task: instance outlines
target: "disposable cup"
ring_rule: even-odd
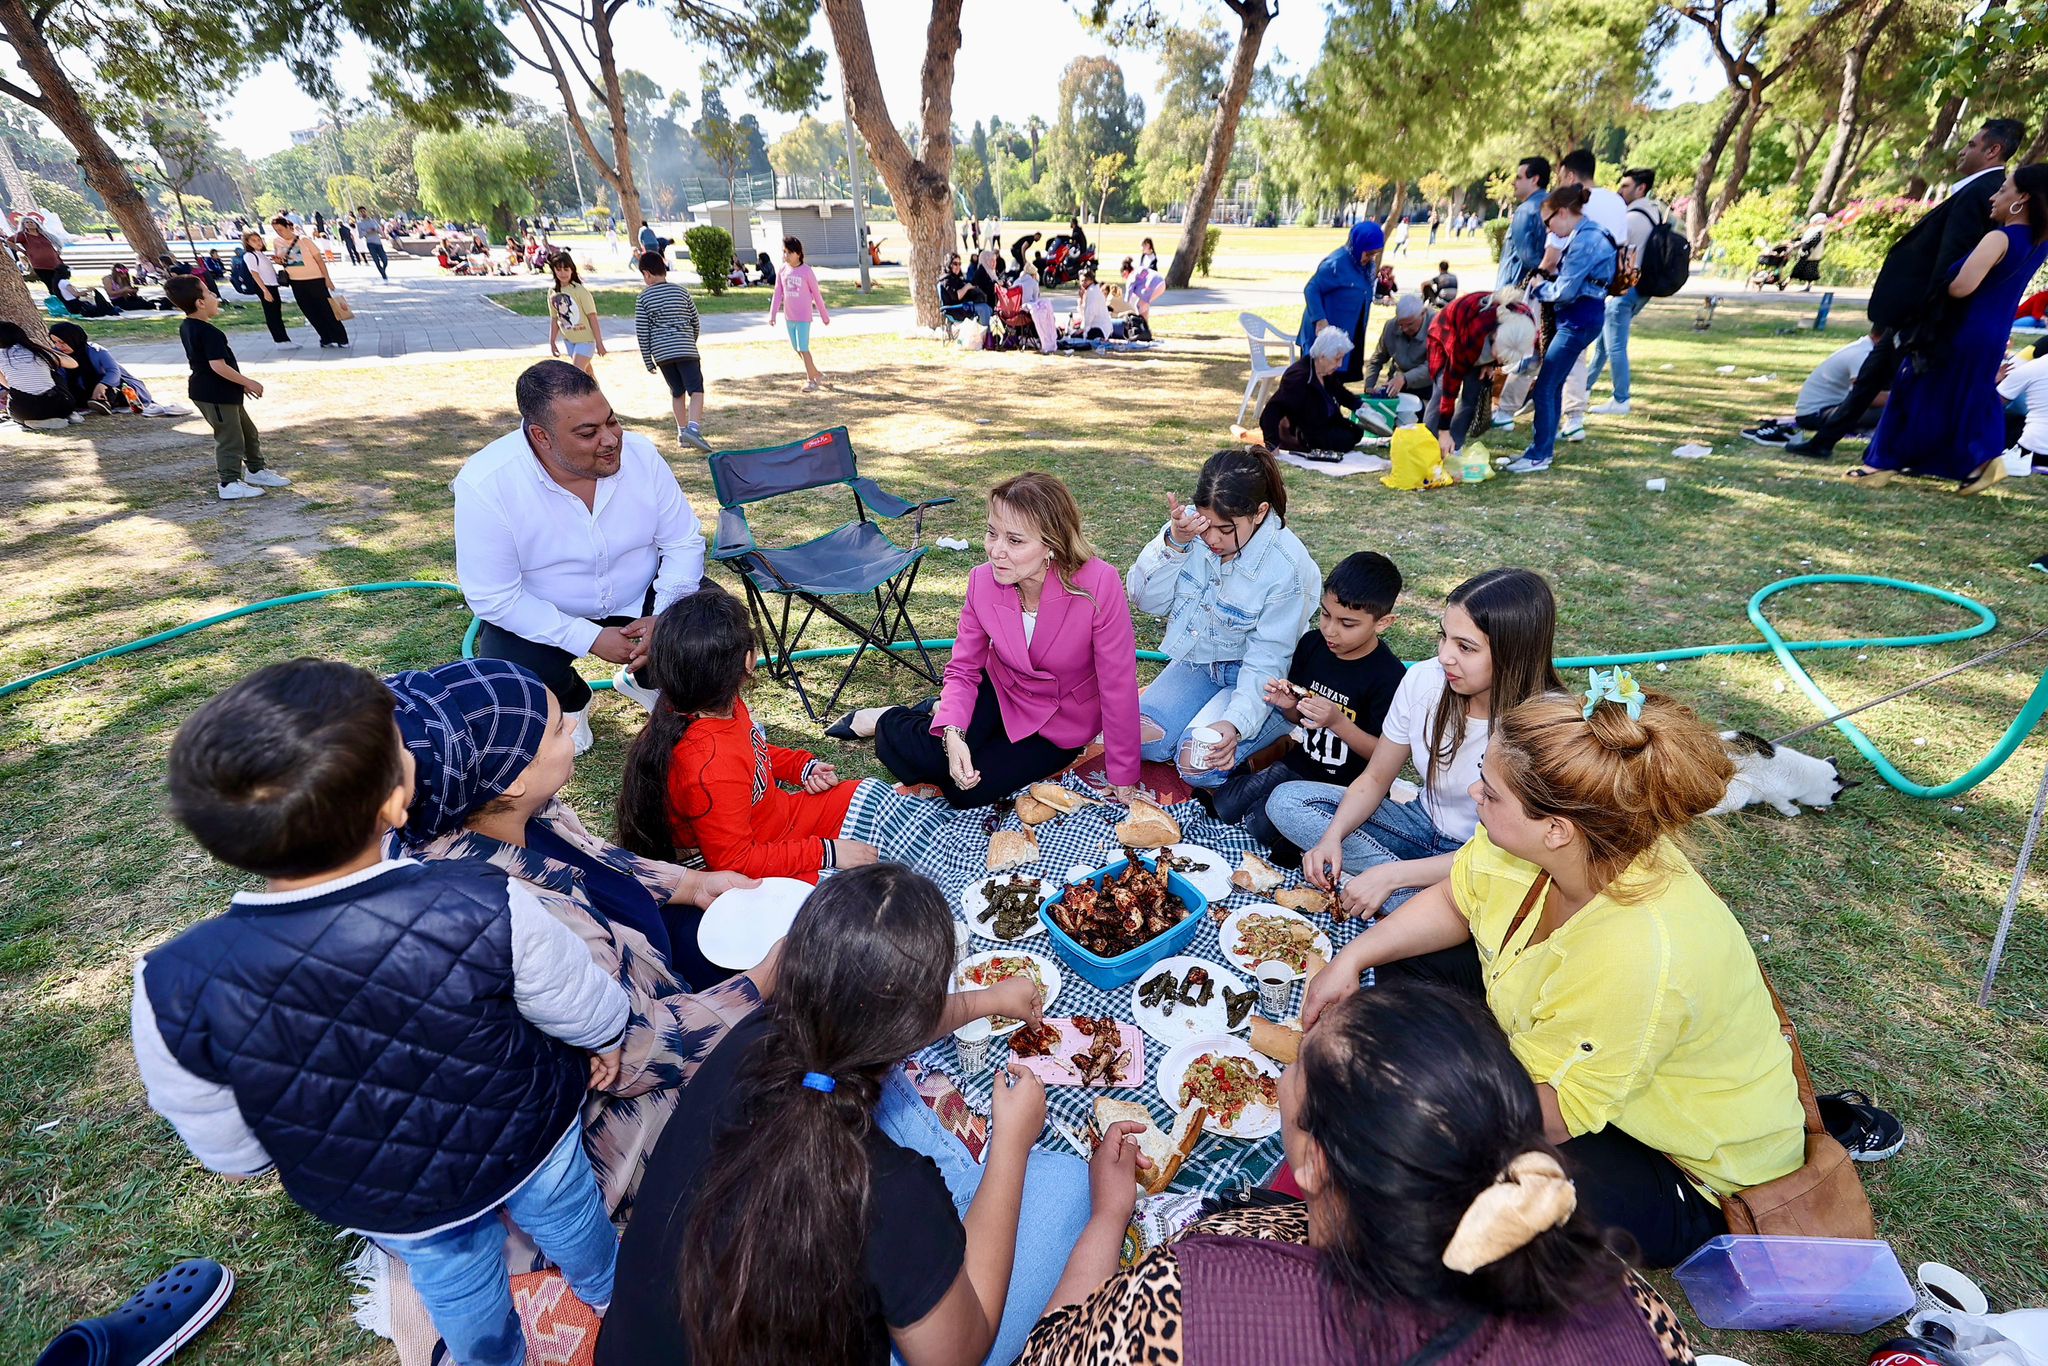
[[[1181,769],[1191,772],[1207,770],[1210,766],[1210,752],[1212,748],[1222,743],[1223,738],[1220,732],[1209,726],[1199,726],[1190,730],[1182,744],[1179,757]]]
[[[1291,989],[1297,974],[1294,968],[1283,962],[1273,961],[1257,965],[1255,972],[1261,1012],[1271,1019],[1277,1021],[1285,1019],[1291,999]]]
[[[1646,481],[1645,487],[1650,491],[1661,492],[1667,490],[1668,484],[1666,478],[1651,478]]]
[[[955,1031],[954,1037],[957,1063],[966,1075],[977,1075],[988,1068],[993,1050],[992,1025],[987,1018],[971,1020]]]
[[[1922,1262],[1915,1271],[1916,1306],[1920,1311],[1982,1315],[1988,1313],[1988,1300],[1982,1289],[1969,1277],[1955,1268],[1936,1262]]]

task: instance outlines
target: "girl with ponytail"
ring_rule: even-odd
[[[1307,549],[1285,523],[1287,493],[1276,458],[1263,447],[1220,450],[1203,465],[1190,503],[1168,493],[1169,521],[1139,555],[1126,580],[1133,607],[1168,619],[1161,648],[1171,661],[1139,697],[1141,753],[1146,760],[1177,762],[1182,778],[1195,788],[1221,788],[1237,764],[1289,733],[1293,723],[1264,700],[1269,681],[1286,678],[1295,648],[1322,595],[1321,573]],[[1223,737],[1200,753],[1182,754],[1190,732],[1206,727]]]
[[[1035,984],[1015,977],[983,991],[947,995],[955,959],[953,915],[935,884],[899,864],[877,864],[831,877],[804,903],[783,945],[770,1003],[733,1030],[702,1064],[653,1153],[621,1251],[617,1292],[597,1347],[597,1366],[695,1362],[705,1366],[836,1366],[887,1362],[892,1347],[909,1363],[1011,1361],[1051,1295],[1080,1236],[1117,1247],[1132,1207],[1136,1154],[1118,1133],[1095,1159],[1104,1188],[1120,1196],[1088,1219],[1090,1171],[1077,1158],[1034,1150],[1046,1113],[1039,1080],[1013,1063],[995,1087],[986,1165],[977,1165],[904,1079],[900,1059],[969,1020],[990,1014],[1037,1019]]]
[[[1692,864],[1681,842],[1688,824],[1719,802],[1734,771],[1716,735],[1679,701],[1644,691],[1626,671],[1594,674],[1583,696],[1547,692],[1500,714],[1471,793],[1482,823],[1444,878],[1353,941],[1312,984],[1303,1011],[1308,1024],[1358,988],[1360,973],[1432,979],[1484,997],[1535,1086],[1548,1140],[1559,1145],[1583,1205],[1601,1222],[1628,1231],[1649,1266],[1670,1266],[1726,1228],[1716,1198],[1778,1179],[1804,1162],[1803,1116],[1791,1059],[1771,998],[1742,927]]]

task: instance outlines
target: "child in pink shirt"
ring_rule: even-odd
[[[771,327],[779,314],[785,317],[788,334],[793,348],[803,360],[807,374],[806,393],[818,391],[823,378],[811,355],[809,335],[814,309],[818,319],[829,326],[830,320],[813,270],[806,265],[803,245],[798,237],[786,236],[783,240],[786,268],[777,276],[769,319]]]

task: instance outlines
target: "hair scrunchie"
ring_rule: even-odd
[[[1469,1275],[1528,1245],[1534,1238],[1567,1222],[1576,1209],[1576,1188],[1556,1159],[1548,1153],[1529,1151],[1517,1156],[1492,1184],[1481,1191],[1467,1208],[1441,1258],[1449,1269]]]

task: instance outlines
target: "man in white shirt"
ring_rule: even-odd
[[[1588,388],[1594,385],[1611,361],[1613,392],[1612,400],[1592,410],[1599,415],[1627,415],[1630,411],[1631,377],[1628,350],[1632,322],[1649,300],[1633,285],[1623,296],[1608,296],[1602,333],[1588,370]],[[1638,269],[1650,235],[1668,216],[1665,206],[1652,195],[1655,173],[1649,168],[1635,168],[1625,171],[1619,182],[1618,197],[1626,204],[1623,243],[1627,248],[1630,267]]]
[[[2009,440],[2029,456],[2035,473],[2048,472],[2048,339],[2035,343],[2030,359],[2012,366],[2001,377],[1998,387],[1999,396],[2007,401],[2007,420]]]
[[[1742,431],[1743,437],[1759,445],[1784,446],[1800,432],[1815,432],[1828,423],[1835,407],[1847,399],[1860,372],[1876,344],[1877,336],[1874,332],[1838,349],[1811,371],[1798,393],[1793,416],[1768,420]],[[1852,430],[1868,434],[1878,423],[1889,392],[1879,392]]]
[[[1580,148],[1567,153],[1557,166],[1557,185],[1583,185],[1591,194],[1582,216],[1605,232],[1618,246],[1626,240],[1628,206],[1616,191],[1594,186],[1595,160],[1590,150]],[[1558,440],[1576,442],[1585,440],[1585,417],[1589,406],[1588,385],[1591,350],[1582,351],[1568,374],[1562,397],[1562,414]],[[1513,416],[1525,403],[1539,367],[1532,363],[1524,372],[1511,377],[1504,386],[1494,420],[1495,427],[1512,426]],[[1554,270],[1563,253],[1566,239],[1547,233],[1542,269]]]
[[[457,575],[470,608],[483,622],[477,645],[478,656],[508,659],[530,668],[577,720],[577,752],[588,748],[590,690],[573,665],[589,654],[619,667],[612,680],[617,691],[651,709],[655,691],[633,675],[646,661],[655,615],[702,584],[706,541],[672,470],[645,437],[625,431],[593,378],[563,361],[546,359],[526,369],[516,384],[521,427],[472,455],[454,481]]]

